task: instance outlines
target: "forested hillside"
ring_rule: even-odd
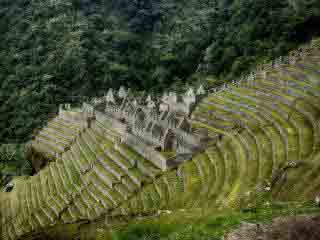
[[[187,82],[191,84],[204,78],[217,79],[231,79],[254,67],[256,64],[286,53],[290,49],[318,34],[320,21],[320,2],[316,0],[291,0],[285,1],[243,0],[96,0],[0,0],[0,117],[0,142],[24,142],[29,138],[31,130],[44,124],[49,112],[56,110],[58,104],[70,100],[69,96],[93,96],[102,95],[108,88],[123,85],[133,88],[151,90],[158,92],[169,86],[177,88]]]

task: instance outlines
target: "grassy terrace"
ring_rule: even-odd
[[[64,118],[59,117],[59,116],[50,121],[47,126],[43,129],[35,136],[35,140],[32,141],[32,145],[34,150],[43,154],[47,156],[52,159],[56,159],[56,153],[60,154],[65,152],[68,147],[73,144],[73,140],[77,137],[84,128],[82,125],[84,120],[68,120],[71,115],[80,116],[81,113],[75,113],[68,116],[64,116]]]
[[[29,220],[33,229],[47,226],[61,222],[69,223],[78,221],[85,218],[94,219],[101,215],[115,208],[132,196],[144,182],[151,182],[147,179],[159,173],[156,167],[131,150],[121,146],[119,151],[114,148],[113,138],[106,137],[100,133],[99,128],[101,127],[99,123],[97,128],[89,129],[80,135],[72,146],[70,150],[64,153],[61,159],[57,159],[57,162],[52,163],[41,172],[41,178],[37,175],[30,179],[36,183],[29,186],[31,187],[27,192],[26,199],[27,211],[21,223],[22,224]],[[36,182],[42,180],[41,186]],[[146,172],[150,173],[147,175],[143,174]]]
[[[319,132],[319,107],[317,103],[319,99],[318,84],[320,80],[320,76],[314,72],[307,74],[304,67],[304,75],[311,74],[312,76],[302,80],[283,75],[282,69],[295,69],[294,65],[290,67],[285,66],[280,70],[273,70],[268,74],[266,79],[257,79],[255,85],[243,84],[239,87],[233,87],[229,90],[212,95],[205,99],[198,105],[193,113],[193,129],[205,128],[222,136],[217,143],[210,147],[202,154],[175,170],[170,171],[170,179],[165,175],[148,185],[130,202],[123,205],[127,212],[135,213],[143,211],[147,212],[156,209],[173,209],[185,206],[190,207],[199,206],[236,207],[240,202],[241,196],[254,192],[256,187],[272,182],[270,196],[281,200],[310,199],[314,198],[318,184],[319,156],[318,152]],[[287,168],[291,162],[302,162],[306,163],[295,167]],[[316,65],[305,60],[304,64],[314,68]],[[281,182],[281,170],[286,178],[285,182]],[[170,187],[180,182],[183,188]],[[306,189],[304,180],[313,184]],[[296,64],[298,71],[302,71],[300,65]],[[300,176],[305,176],[303,180]]]
[[[114,130],[109,122],[95,122],[91,128],[79,133],[81,127],[65,119],[57,119],[49,124],[44,133],[39,148],[53,154],[56,150],[50,145],[63,146],[67,143],[71,146],[59,159],[43,169],[39,174],[19,182],[14,190],[1,201],[1,220],[6,230],[2,231],[3,239],[15,239],[33,230],[37,230],[64,223],[73,224],[83,220],[94,220],[104,216],[110,216],[131,219],[138,215],[150,216],[150,220],[142,220],[137,224],[110,234],[107,229],[100,232],[113,235],[114,239],[124,239],[128,236],[134,236],[141,230],[159,234],[165,238],[177,234],[194,234],[194,238],[209,236],[218,240],[224,232],[236,226],[242,221],[269,221],[272,217],[283,214],[306,212],[319,212],[314,206],[296,203],[292,205],[277,205],[278,201],[303,202],[312,201],[317,196],[320,183],[319,171],[320,167],[320,107],[319,102],[320,98],[319,49],[305,59],[292,65],[284,65],[267,73],[265,78],[255,80],[255,84],[244,83],[208,96],[199,103],[192,114],[192,126],[195,131],[206,129],[210,136],[218,136],[204,151],[197,154],[192,160],[163,173],[149,161],[124,144],[119,143],[119,133]],[[166,211],[157,218],[153,218],[159,210]],[[175,153],[163,152],[164,156],[171,157]],[[248,209],[247,213],[236,211],[240,209]],[[188,224],[191,228],[185,228],[183,224]],[[271,206],[265,206],[269,202]]]
[[[92,129],[88,129],[80,135],[75,136],[77,140],[72,143],[70,150],[63,153],[62,157],[51,163],[46,167],[37,175],[31,177],[26,181],[18,182],[16,188],[19,192],[13,192],[11,197],[6,200],[6,204],[1,208],[6,209],[6,218],[12,218],[16,217],[19,219],[12,225],[8,225],[8,232],[4,233],[5,236],[13,239],[27,232],[43,228],[60,223],[70,223],[79,221],[83,219],[93,219],[114,209],[123,202],[131,198],[134,193],[141,187],[143,182],[152,182],[147,178],[156,176],[160,171],[148,161],[124,146],[119,147],[120,152],[115,148],[114,141],[116,134],[114,131],[108,129],[106,125],[98,122]],[[44,136],[45,140],[52,141],[57,137],[60,139],[69,139],[69,134],[66,138],[61,137],[61,133],[71,133],[71,131],[64,132],[63,128],[67,127],[66,122],[62,123],[49,124],[55,127],[45,132],[52,134],[48,137]],[[10,212],[8,207],[11,204],[16,204],[15,212]],[[58,126],[60,132],[56,135],[51,133]],[[112,136],[105,135],[106,131],[112,133]],[[21,212],[17,211],[21,208]],[[50,149],[50,146],[45,145]]]

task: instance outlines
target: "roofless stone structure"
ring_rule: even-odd
[[[163,157],[162,153],[168,152],[172,152],[176,155],[181,154],[192,154],[200,150],[200,144],[201,140],[192,135],[190,125],[188,121],[190,112],[193,107],[206,92],[201,85],[197,91],[190,87],[184,95],[178,96],[174,91],[163,95],[162,99],[154,99],[150,94],[145,98],[138,98],[133,96],[123,85],[118,91],[109,89],[106,95],[99,101],[93,101],[94,105],[104,104],[104,112],[99,111],[99,117],[103,116],[106,117],[116,126],[122,125],[121,141],[138,150],[141,154],[147,158],[151,155],[160,156],[152,161],[155,165],[163,169],[167,169],[170,164],[167,164],[167,159]],[[90,104],[84,103],[83,111],[92,115],[96,116],[94,112],[98,111],[87,106]]]

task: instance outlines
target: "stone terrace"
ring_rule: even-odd
[[[317,40],[284,58],[278,59],[271,64],[267,64],[248,76],[218,89],[211,89],[206,97],[201,86],[196,92],[190,88],[182,98],[173,93],[164,94],[163,98],[159,100],[149,97],[137,99],[132,97],[128,91],[123,88],[116,92],[111,89],[103,99],[96,99],[91,103],[84,103],[80,116],[85,116],[84,124],[70,124],[64,116],[72,113],[62,109],[58,117],[49,123],[45,129],[64,129],[61,134],[73,138],[66,148],[57,147],[57,141],[50,137],[41,137],[41,131],[35,138],[44,139],[43,143],[55,156],[55,160],[34,176],[15,180],[13,192],[0,194],[1,234],[3,239],[16,239],[27,233],[34,232],[52,225],[77,222],[81,220],[91,220],[104,216],[149,214],[161,210],[201,207],[222,208],[239,206],[242,200],[257,192],[282,201],[298,201],[313,200],[318,196],[319,176],[320,92],[320,41]],[[56,124],[56,120],[64,122]],[[82,129],[78,133],[75,129]]]

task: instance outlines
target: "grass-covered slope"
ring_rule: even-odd
[[[115,240],[138,240],[142,239],[163,240],[221,240],[226,238],[227,233],[244,225],[251,226],[255,226],[258,232],[263,232],[260,227],[264,224],[269,224],[274,218],[291,219],[296,222],[295,229],[299,232],[295,235],[297,239],[313,239],[311,238],[300,238],[299,234],[303,236],[315,236],[312,231],[317,232],[318,217],[314,226],[306,225],[301,227],[301,222],[295,221],[297,216],[305,215],[311,218],[311,216],[319,216],[319,209],[316,205],[301,204],[297,205],[293,204],[288,204],[278,203],[266,207],[260,208],[255,211],[220,211],[208,209],[202,210],[198,209],[182,210],[171,212],[163,212],[151,217],[140,218],[134,222],[131,221],[125,222],[121,225],[116,225],[108,228],[104,228],[99,224],[82,225],[76,235],[80,236],[84,239]],[[278,224],[285,221],[277,221],[278,231],[274,236],[266,239],[272,240],[276,237],[282,240],[281,235],[289,238],[288,229],[295,231],[284,224]],[[242,234],[243,239],[247,239],[251,232],[247,231]],[[51,233],[57,233],[57,229],[52,229]],[[250,238],[255,240],[258,238]]]
[[[148,161],[128,147],[118,142],[119,134],[109,127],[111,123],[95,121],[90,128],[83,129],[75,136],[71,126],[64,126],[60,116],[49,122],[48,127],[39,132],[36,139],[46,133],[46,138],[40,137],[33,147],[37,150],[45,151],[57,161],[51,162],[33,177],[15,178],[13,191],[9,193],[0,193],[1,231],[2,239],[15,239],[29,233],[54,225],[75,223],[84,220],[93,220],[104,214],[110,213],[114,209],[133,195],[145,184],[152,181],[161,171]],[[53,156],[61,139],[60,133],[62,126],[66,128],[62,136],[74,138],[68,149],[62,152],[62,158],[54,158]],[[52,130],[55,125],[57,131],[47,131]]]
[[[219,211],[215,209],[183,209],[176,211],[163,211],[150,216],[144,216],[137,218],[133,221],[128,218],[119,218],[112,222],[101,219],[94,222],[84,222],[75,224],[54,226],[39,232],[35,235],[25,236],[24,240],[39,238],[51,240],[62,239],[106,240],[139,240],[144,239],[149,240],[222,240],[227,233],[232,232],[242,226],[254,226],[260,234],[264,232],[259,230],[259,226],[262,227],[262,224],[270,224],[274,218],[291,219],[296,223],[294,227],[297,239],[301,236],[314,236],[311,231],[318,232],[317,226],[319,217],[319,207],[314,204],[306,203],[293,203],[289,204],[277,202],[271,205],[259,208],[254,211],[233,211],[227,210]],[[282,224],[277,221],[277,227],[282,229],[276,233],[278,237],[282,240],[281,234],[289,238],[288,231],[289,230],[288,225]],[[310,219],[318,216],[315,220],[316,225],[303,225],[295,219],[304,216]],[[241,235],[248,234],[248,230]],[[309,240],[312,238],[304,238],[303,239]]]
[[[219,139],[211,144],[206,150],[175,170],[167,172],[161,177],[145,188],[131,200],[121,206],[121,212],[127,214],[137,214],[145,212],[153,212],[159,209],[172,209],[199,207],[201,208],[210,207],[222,208],[227,207],[244,207],[258,201],[298,201],[313,200],[317,196],[318,180],[317,172],[319,165],[319,120],[320,114],[319,99],[320,95],[319,54],[319,41],[315,41],[313,47],[309,49],[309,53],[303,60],[291,65],[284,64],[268,72],[266,77],[232,86],[225,90],[210,95],[199,103],[192,115],[194,130],[207,129],[209,134],[216,134],[220,135]]]
[[[318,175],[320,151],[319,147],[320,87],[320,49],[319,40],[314,40],[311,45],[305,48],[304,57],[292,64],[281,64],[276,68],[272,68],[264,76],[259,74],[254,81],[246,81],[230,86],[226,89],[210,94],[198,104],[192,114],[192,119],[194,131],[207,130],[209,136],[220,136],[209,144],[207,148],[192,159],[176,168],[162,173],[147,161],[126,146],[118,143],[118,133],[110,128],[110,123],[98,122],[82,133],[68,151],[64,153],[62,158],[51,164],[35,176],[22,180],[18,179],[13,192],[0,195],[1,207],[2,238],[7,239],[15,239],[28,233],[45,231],[50,226],[62,225],[102,219],[107,223],[118,217],[124,217],[132,220],[140,216],[153,216],[160,210],[176,212],[197,210],[210,212],[266,206],[275,202],[302,202],[313,201],[318,193],[319,179]]]

